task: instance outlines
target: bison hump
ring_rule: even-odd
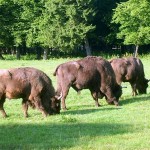
[[[0,78],[2,78],[5,79],[3,78],[11,79],[11,73],[6,69],[1,69],[0,72]]]

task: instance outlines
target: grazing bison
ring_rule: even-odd
[[[109,62],[100,57],[89,56],[80,60],[67,62],[59,65],[56,69],[53,75],[57,77],[57,88],[56,95],[61,95],[62,97],[61,102],[62,100],[62,109],[64,110],[68,109],[66,107],[65,101],[67,94],[68,96],[69,88],[71,87],[78,92],[79,91],[83,89],[89,89],[93,98],[95,101],[96,106],[100,106],[98,102],[98,97],[101,96],[101,99],[104,95],[108,103],[113,103],[118,106],[118,100],[122,93],[121,87],[117,84],[114,72]]]
[[[4,103],[6,98],[11,99],[23,98],[22,99],[22,105],[25,117],[29,116],[28,115],[27,110],[28,112],[28,105],[32,106],[33,108],[35,107],[41,111],[44,116],[47,116],[48,114],[59,113],[60,111],[60,100],[58,100],[55,96],[55,91],[52,85],[51,80],[45,73],[41,71],[34,68],[25,67],[23,68],[3,69],[0,70],[0,110],[4,118],[5,117],[7,116],[3,106]]]
[[[140,59],[132,57],[128,57],[130,58],[120,58],[114,59],[110,61],[111,65],[112,66],[116,76],[117,83],[120,84],[122,83],[120,82],[129,82],[131,84],[132,90],[132,95],[134,96],[138,94],[146,94],[146,90],[148,86],[148,81],[145,77],[143,64],[142,63]]]

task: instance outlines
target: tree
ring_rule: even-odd
[[[46,0],[42,1],[36,0],[25,0],[27,1],[19,0],[1,0],[0,3],[1,12],[0,17],[0,24],[2,28],[0,30],[0,44],[6,46],[11,42],[11,46],[16,46],[17,57],[21,53],[19,52],[20,48],[25,47],[34,47],[38,53],[39,50],[38,47],[41,47],[46,50],[50,48],[57,49],[64,51],[71,51],[85,42],[85,48],[90,51],[89,45],[88,38],[88,33],[92,31],[95,27],[90,22],[91,18],[93,18],[94,12],[92,2],[93,0],[89,0],[88,2],[85,0]],[[47,54],[45,51],[45,55]]]
[[[16,53],[17,59],[20,59],[20,49],[23,45],[25,42],[26,32],[29,27],[26,20],[22,17],[23,15],[23,8],[25,1],[23,4],[23,1],[19,0],[18,1],[14,0],[1,0],[0,3],[0,27],[1,25],[0,34],[0,46],[3,47],[11,48],[15,49]],[[30,20],[30,19],[31,18],[27,19]]]
[[[138,51],[138,47],[141,45],[148,44],[150,44],[150,22],[150,2],[147,0],[129,0],[129,1],[118,4],[116,9],[114,10],[114,14],[112,19],[112,23],[120,24],[119,25],[119,32],[117,35],[117,37],[124,40],[124,44],[128,45],[133,44],[136,46],[134,56],[136,56]]]
[[[17,6],[13,5],[13,2],[8,0],[1,0],[0,3],[0,47],[9,47],[13,46],[13,35],[11,33],[12,26],[15,21],[15,14],[14,16],[16,7]]]
[[[91,32],[95,27],[91,24],[89,22],[94,14],[94,11],[92,7],[92,3],[91,0],[87,1],[87,0],[47,0],[44,7],[45,7],[42,12],[42,15],[36,20],[35,21],[35,26],[39,27],[38,28],[37,31],[38,35],[36,39],[36,41],[40,43],[43,47],[54,48],[64,51],[69,51],[74,49],[75,47],[80,45],[85,41],[87,42],[88,38],[87,33]]]
[[[30,47],[34,47],[36,51],[37,57],[37,59],[40,59],[41,57],[41,52],[40,43],[36,40],[37,36],[37,27],[35,23],[37,19],[42,14],[43,4],[44,6],[44,1],[34,0],[25,0],[27,1],[21,0],[13,0],[14,4],[18,5],[20,9],[18,9],[18,14],[19,14],[17,18],[18,18],[18,22],[14,23],[12,34],[14,35],[14,40],[16,45],[18,46],[22,45],[21,46],[27,47],[25,46],[32,48]]]

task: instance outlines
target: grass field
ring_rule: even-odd
[[[128,87],[125,89],[123,89],[123,93],[120,100],[120,106],[118,107],[113,106],[106,103],[104,99],[100,100],[102,107],[96,108],[94,104],[95,104],[88,90],[83,90],[79,96],[75,91],[71,89],[68,96],[66,100],[66,104],[69,109],[68,111],[61,111],[60,115],[51,116],[44,118],[38,110],[29,109],[29,118],[24,118],[21,105],[21,99],[13,100],[6,100],[4,107],[9,117],[5,119],[0,115],[0,150],[13,150],[17,149],[22,150],[49,150],[58,149],[63,150],[67,149],[74,150],[150,150],[150,138],[149,140],[150,133],[150,85],[148,89],[148,94],[134,97],[131,96],[131,86],[127,83],[123,83]],[[28,60],[13,61],[11,60],[0,61],[0,68],[24,67],[28,66],[37,68],[45,72],[52,79],[54,87],[56,87],[56,79],[52,74],[58,64],[69,61],[71,59],[51,59],[46,61]],[[150,56],[140,57],[144,65],[145,70],[146,78],[150,79]]]

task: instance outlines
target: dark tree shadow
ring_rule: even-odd
[[[77,144],[78,146],[82,145],[83,139],[90,136],[92,138],[99,136],[102,138],[105,136],[111,136],[119,134],[119,135],[131,132],[137,132],[133,130],[133,126],[129,124],[120,124],[112,123],[114,124],[104,123],[78,123],[80,122],[72,124],[70,123],[59,123],[57,124],[53,123],[48,125],[42,124],[43,125],[35,124],[8,124],[7,126],[3,125],[0,125],[0,149],[9,149],[7,150],[14,149],[65,149],[75,147]]]
[[[149,95],[145,96],[146,95],[141,96],[143,95],[139,95],[137,96],[131,97],[124,100],[120,100],[119,103],[121,106],[126,105],[137,102],[146,101],[150,101],[150,96]]]

